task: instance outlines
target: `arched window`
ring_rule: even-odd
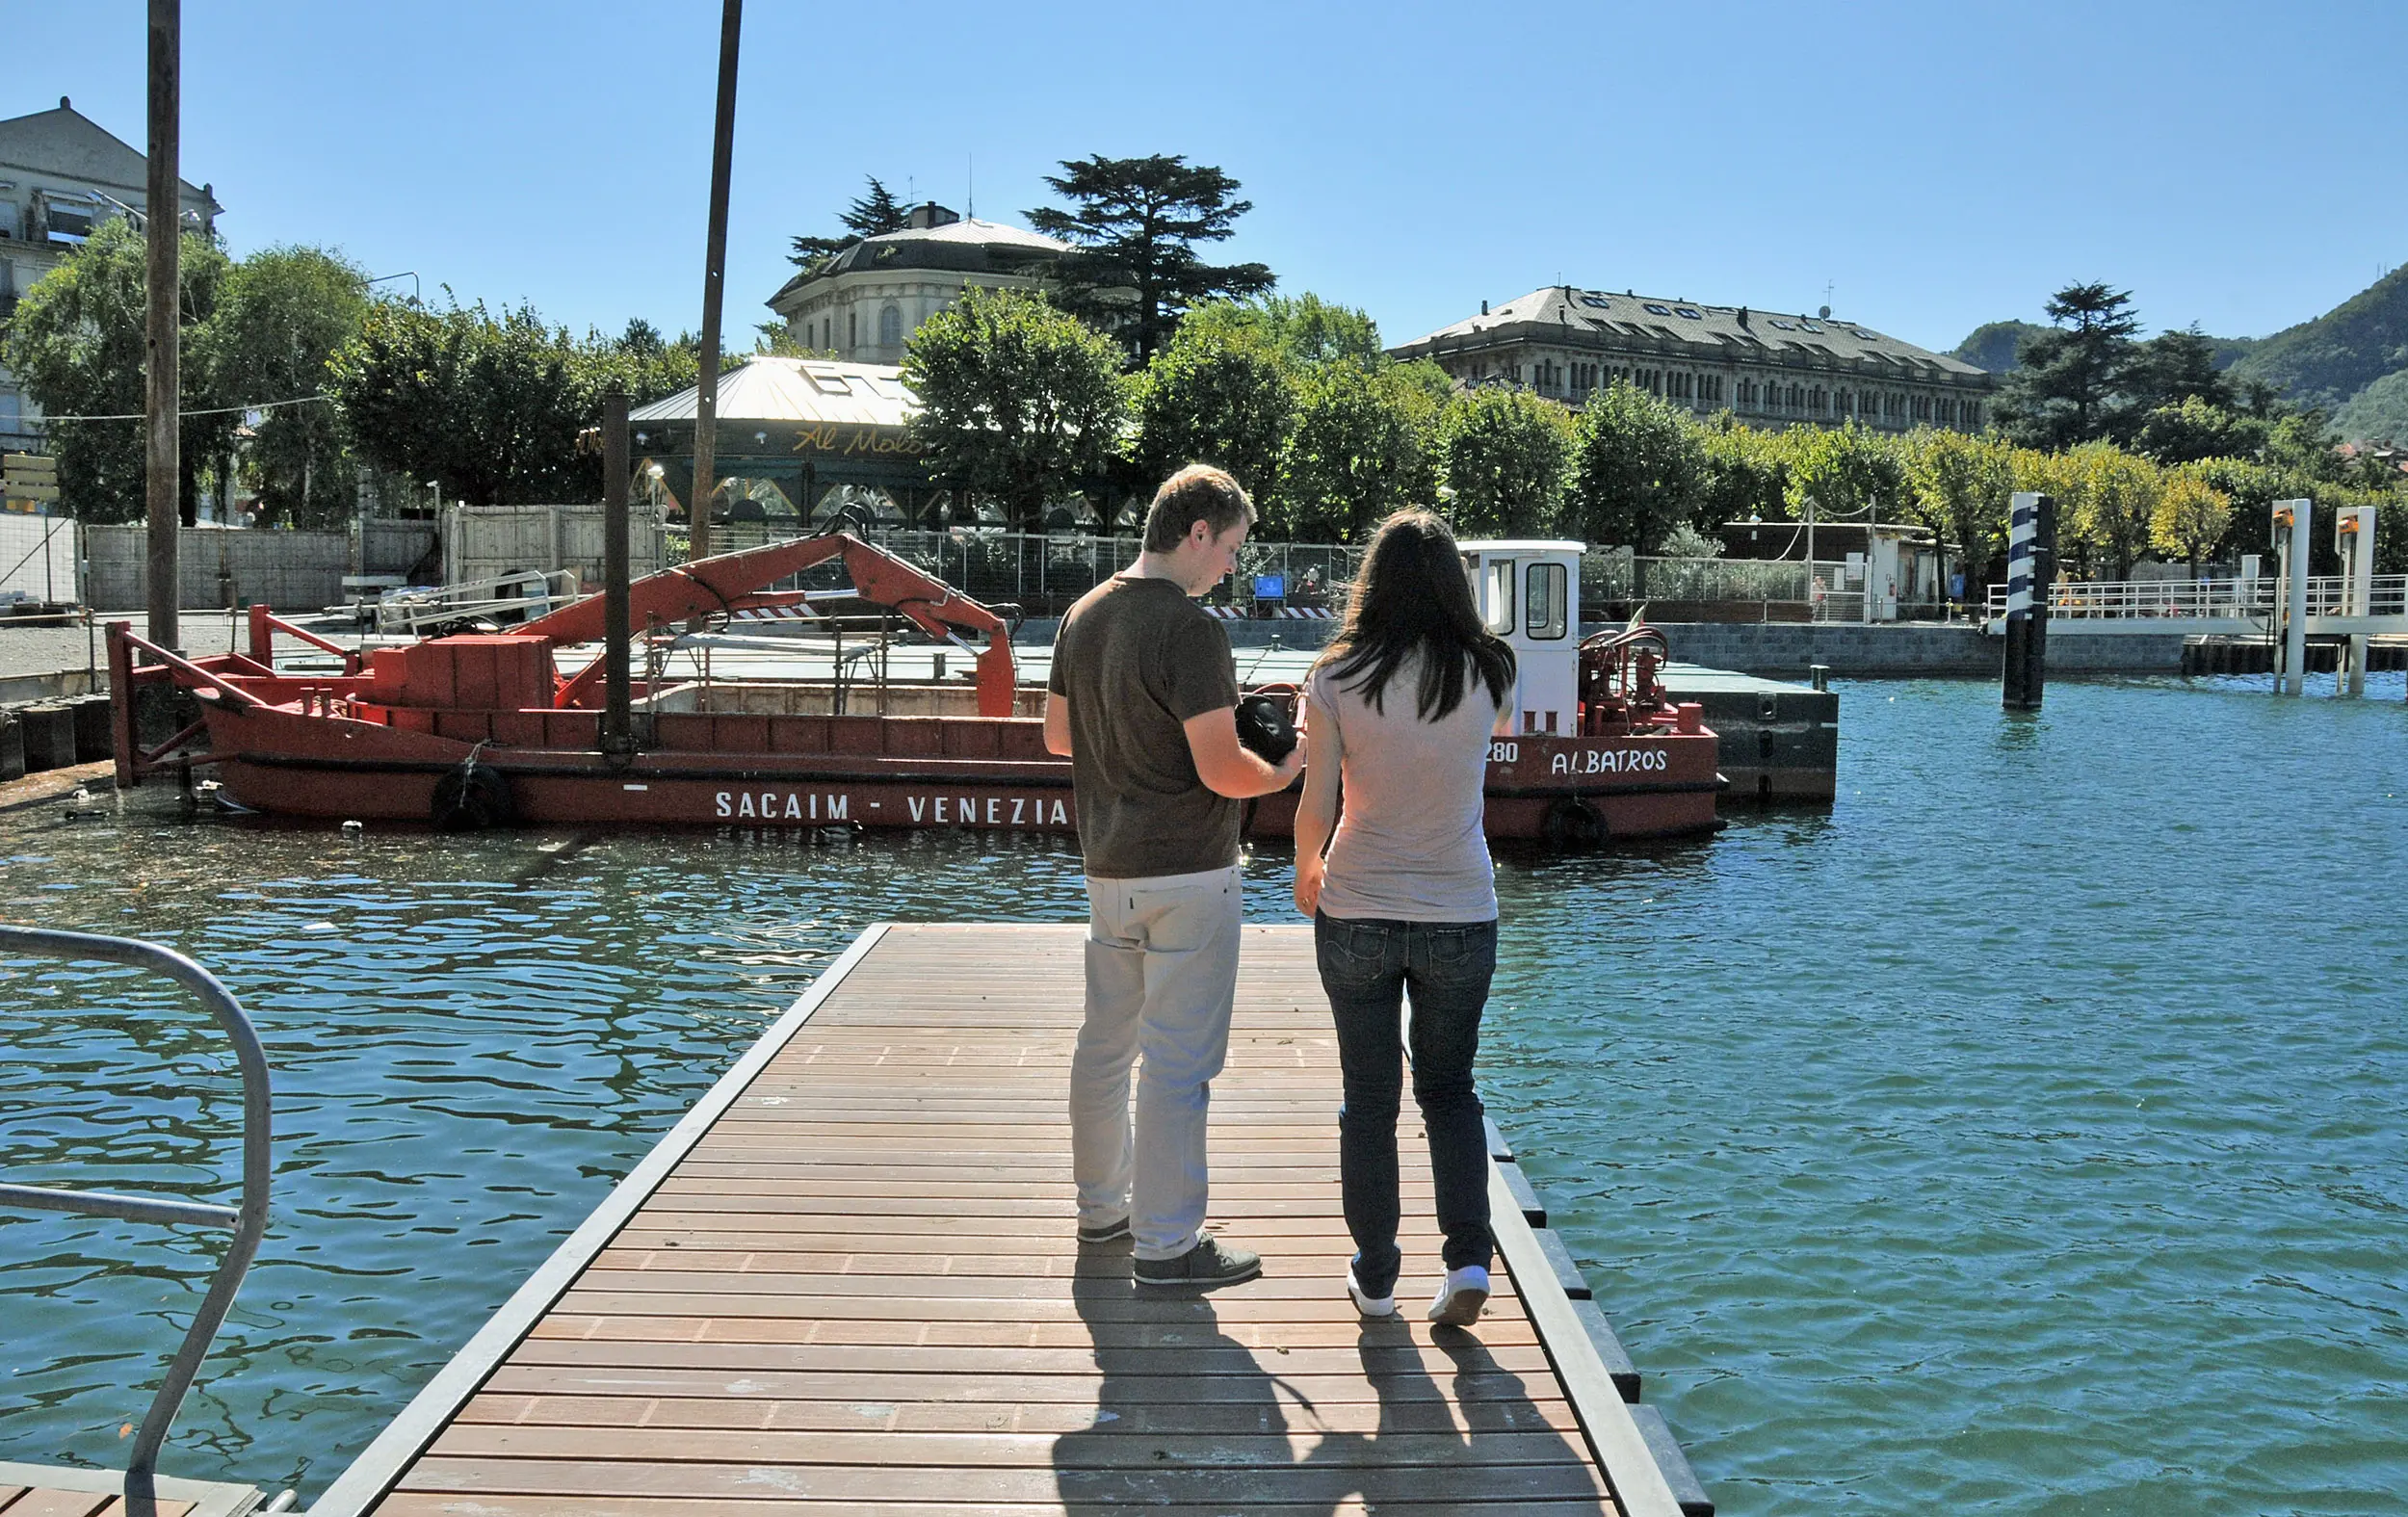
[[[878,344],[883,348],[901,347],[903,339],[902,314],[898,306],[889,303],[880,310],[878,321]]]

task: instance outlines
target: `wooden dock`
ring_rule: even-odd
[[[122,1472],[0,1461],[0,1517],[244,1517],[260,1507],[264,1494],[252,1486],[160,1478],[155,1482],[150,1503],[130,1502],[122,1493],[125,1478]]]
[[[1471,1331],[1433,1327],[1418,1316],[1438,1272],[1429,1180],[1417,1131],[1404,1135],[1404,1321],[1364,1324],[1344,1294],[1347,1238],[1336,1185],[1336,1050],[1305,928],[1247,929],[1229,1066],[1214,1089],[1212,1226],[1266,1257],[1261,1280],[1205,1295],[1139,1294],[1128,1248],[1076,1245],[1064,1100],[1081,999],[1082,928],[890,926],[866,932],[327,1492],[312,1516],[645,1517],[1101,1513],[1158,1507],[1199,1514],[1485,1513],[1663,1517],[1701,1506],[1685,1467],[1616,1392],[1616,1347],[1553,1235],[1533,1234],[1513,1164],[1491,1165],[1503,1264],[1489,1315]]]

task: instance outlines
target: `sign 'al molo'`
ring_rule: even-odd
[[[863,456],[894,456],[916,457],[928,452],[927,444],[905,429],[867,425],[822,423],[798,428],[792,453],[845,457]]]

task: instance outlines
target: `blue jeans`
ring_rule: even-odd
[[[1354,1242],[1356,1282],[1373,1296],[1392,1294],[1402,1257],[1396,1242],[1400,1215],[1397,1126],[1401,1097],[1402,999],[1410,993],[1413,1087],[1426,1128],[1446,1268],[1489,1267],[1493,1257],[1483,1109],[1473,1081],[1479,1024],[1496,964],[1497,922],[1449,924],[1334,918],[1316,913],[1315,931],[1319,971],[1333,1009],[1342,1065],[1344,1103],[1340,1116],[1343,1208]]]

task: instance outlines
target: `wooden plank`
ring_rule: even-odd
[[[469,1497],[406,1491],[389,1498],[380,1510],[394,1517],[728,1517],[731,1507],[723,1502],[653,1497],[490,1494]],[[746,1501],[739,1509],[743,1517],[1042,1517],[1063,1511],[1060,1502],[993,1502],[847,1501],[840,1504],[790,1498]],[[1377,1513],[1409,1513],[1411,1517],[1497,1517],[1499,1506],[1479,1498],[1461,1502],[1383,1500],[1375,1508],[1354,1494],[1335,1500],[1254,1503],[1245,1507],[1245,1517],[1377,1517]],[[1594,1498],[1516,1502],[1511,1517],[1597,1517],[1601,1507]],[[1145,1510],[1165,1512],[1172,1517],[1229,1517],[1226,1505],[1149,1504]]]
[[[451,1428],[479,1424],[602,1428],[695,1428],[842,1431],[1066,1433],[1094,1425],[1092,1383],[1080,1396],[1048,1400],[1008,1397],[924,1400],[883,1398],[861,1390],[846,1377],[831,1377],[825,1394],[810,1399],[510,1395],[487,1390],[459,1411]],[[1480,1431],[1579,1430],[1567,1401],[1463,1399],[1448,1397],[1434,1388],[1418,1399],[1314,1400],[1308,1424],[1319,1431],[1372,1435],[1383,1429],[1448,1434]],[[1165,1385],[1154,1400],[1140,1404],[1116,1399],[1114,1427],[1124,1433],[1207,1434],[1269,1433],[1286,1427],[1275,1407],[1256,1401],[1200,1404],[1179,1398],[1176,1385]]]
[[[801,1466],[685,1462],[648,1463],[604,1459],[421,1458],[406,1475],[403,1489],[469,1495],[536,1494],[596,1497],[657,1496],[739,1502],[791,1496],[850,1504],[909,1494],[925,1502],[1048,1502],[1109,1509],[1188,1503],[1233,1506],[1251,1512],[1263,1502],[1357,1494],[1383,1504],[1426,1501],[1492,1503],[1491,1512],[1512,1513],[1527,1500],[1606,1496],[1594,1470],[1584,1462],[1497,1466],[1467,1462],[1374,1468],[1325,1466],[1301,1457],[1276,1466],[1184,1468],[1149,1458],[1144,1469],[1089,1468],[1082,1445],[1066,1452],[1067,1463],[1049,1468],[952,1468],[825,1465]]]
[[[1562,1357],[1519,1292],[1528,1269],[1502,1259],[1489,1314],[1472,1332],[1357,1318],[1342,1290],[1349,1241],[1338,1206],[1335,1047],[1304,932],[1248,929],[1228,1069],[1214,1085],[1212,1226],[1266,1256],[1261,1279],[1204,1296],[1137,1288],[1127,1246],[1080,1248],[1074,1235],[1066,1110],[1069,1052],[1081,1013],[1082,929],[895,926],[848,955],[842,977],[724,1080],[670,1155],[646,1159],[641,1192],[622,1185],[605,1227],[591,1221],[508,1343],[420,1419],[414,1450],[379,1471],[348,1470],[312,1512],[699,1517],[700,1512],[1029,1515],[1139,1507],[1191,1512],[1618,1515],[1582,1399],[1557,1378]],[[1425,1138],[1412,1127],[1399,1134],[1409,1295],[1440,1272]]]

